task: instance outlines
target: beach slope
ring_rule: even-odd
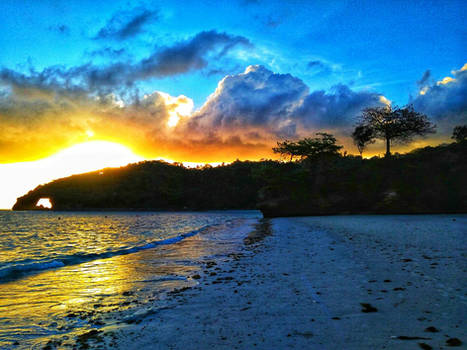
[[[343,216],[264,219],[245,240],[244,252],[205,267],[201,275],[196,276],[197,286],[173,293],[166,307],[137,322],[112,331],[106,342],[121,349],[326,349],[437,349],[449,346],[465,346],[466,336],[464,320],[467,310],[465,275],[467,269],[465,256],[467,215],[402,216]]]

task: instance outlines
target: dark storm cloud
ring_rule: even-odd
[[[467,124],[467,63],[461,70],[453,71],[453,78],[449,78],[432,84],[422,89],[419,95],[410,100],[416,110],[426,114],[436,121],[447,123],[451,125],[455,125],[459,123]]]
[[[250,66],[244,73],[226,77],[220,82],[216,91],[190,122],[192,127],[204,130],[210,129],[228,132],[232,130],[250,130],[257,129],[279,137],[295,137],[300,130],[312,130],[324,128],[345,128],[354,124],[355,118],[363,108],[382,105],[381,95],[368,92],[356,92],[344,85],[337,85],[328,94],[324,91],[316,91],[309,93],[308,87],[299,79],[288,74],[276,74],[261,66]]]
[[[150,10],[143,8],[136,8],[129,11],[123,11],[117,12],[97,34],[93,39],[107,39],[124,40],[135,36],[142,32],[144,26],[151,21],[156,21],[158,18],[158,12],[154,10]]]
[[[55,90],[78,91],[86,90],[95,92],[99,91],[107,93],[113,88],[125,89],[133,85],[136,81],[154,78],[163,78],[202,69],[208,66],[210,59],[219,59],[226,55],[237,46],[251,47],[252,45],[247,38],[212,31],[203,31],[190,39],[176,43],[170,47],[156,48],[150,56],[136,63],[128,62],[119,62],[104,66],[97,66],[90,63],[79,66],[68,68],[61,66],[55,66],[49,67],[40,72],[31,70],[28,74],[22,74],[6,68],[0,70],[0,81],[4,84],[10,84],[17,87]]]

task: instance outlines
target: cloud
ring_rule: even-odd
[[[163,149],[168,155],[173,154],[179,156],[183,153],[176,147],[188,147],[189,135],[175,133],[177,123],[183,124],[183,120],[191,113],[193,102],[184,96],[173,97],[161,92],[154,92],[141,97],[135,83],[141,80],[171,76],[208,67],[211,59],[220,60],[238,45],[252,46],[246,38],[211,31],[200,33],[194,37],[163,48],[156,48],[148,58],[138,62],[118,62],[104,66],[88,64],[74,67],[54,66],[38,71],[31,69],[26,74],[5,68],[0,69],[0,162],[22,161],[40,158],[69,145],[87,139],[88,130],[105,139],[125,142],[150,155]],[[208,148],[216,148],[203,140],[191,140],[206,149],[206,153],[199,152],[199,156],[209,156]],[[233,148],[233,141],[222,140],[223,144]]]
[[[417,83],[420,87],[424,87],[429,81],[431,77],[431,72],[430,70],[426,70],[423,75],[422,77]]]
[[[253,47],[249,40],[241,36],[235,36],[224,33],[219,33],[215,31],[204,31],[199,33],[190,40],[180,42],[170,47],[164,48],[155,52],[149,57],[141,62],[132,73],[139,78],[158,77],[180,74],[195,70],[199,70],[208,66],[208,55],[215,54],[216,58],[221,58],[237,46]]]
[[[167,94],[157,91],[126,103],[117,95],[112,93],[99,95],[39,89],[14,89],[9,92],[0,95],[0,140],[0,162],[33,160],[50,154],[75,143],[88,140],[90,136],[96,135],[101,139],[120,142],[137,148],[141,150],[148,148],[153,150],[158,148],[156,140],[163,140],[170,134],[169,121],[175,118],[184,118],[189,110],[185,107],[192,105],[192,101],[184,96],[172,97]]]
[[[308,62],[307,67],[309,71],[310,71],[313,77],[323,77],[329,74],[333,73],[334,69],[332,66],[322,61],[318,60],[313,60]]]
[[[214,31],[203,31],[191,38],[163,48],[155,48],[152,54],[138,62],[121,61],[104,66],[97,66],[89,63],[74,67],[55,66],[49,67],[40,72],[31,70],[28,75],[4,68],[0,70],[0,82],[18,87],[29,88],[50,89],[56,91],[62,90],[89,91],[104,93],[108,93],[114,88],[128,88],[138,81],[154,78],[162,78],[187,73],[208,67],[210,60],[220,60],[238,46],[253,47],[247,38]]]
[[[347,85],[340,84],[335,86],[328,92],[321,90],[315,91],[309,94],[297,110],[296,115],[307,128],[347,128],[354,125],[357,116],[361,113],[362,109],[369,107],[380,106],[384,104],[384,96],[378,93],[363,91],[353,91]]]
[[[426,85],[422,86],[417,96],[411,98],[410,102],[416,110],[424,113],[438,123],[446,124],[446,128],[459,124],[465,124],[467,121],[467,63],[461,69],[452,71],[452,77],[446,77],[439,81]]]
[[[310,68],[322,68],[326,65],[324,63],[318,60],[315,60],[308,62],[307,67]]]
[[[138,7],[128,11],[121,11],[114,14],[104,27],[102,27],[94,38],[100,40],[104,39],[125,40],[135,36],[142,32],[145,25],[152,21],[156,21],[158,18],[158,12],[154,10],[150,10],[140,7]]]
[[[271,148],[277,140],[307,137],[319,131],[334,133],[349,151],[354,149],[349,135],[361,110],[371,106],[380,106],[390,102],[378,92],[352,90],[348,85],[339,84],[327,91],[322,90],[310,91],[308,86],[300,79],[289,74],[279,74],[259,65],[255,65],[238,74],[225,76],[218,84],[216,89],[198,110],[193,111],[193,101],[185,96],[171,96],[165,92],[156,91],[143,95],[132,89],[107,91],[87,89],[73,84],[80,68],[89,73],[89,68],[74,67],[76,76],[59,67],[41,72],[33,72],[28,76],[9,70],[0,70],[0,162],[27,160],[47,155],[72,144],[94,138],[118,142],[132,147],[136,152],[148,157],[162,157],[182,161],[229,161],[238,158],[257,159],[263,157],[272,157]],[[446,114],[447,109],[460,112],[465,117],[465,68],[453,73],[452,80],[431,84],[425,95],[418,96],[414,102],[416,110],[432,109]],[[208,40],[208,36],[200,36],[198,40],[209,42],[206,47],[193,39],[174,46],[174,52],[189,51],[190,43],[208,50],[213,41]],[[215,42],[223,44],[211,53],[219,55],[232,36],[215,37]],[[96,82],[107,79],[103,70],[99,70],[100,77],[94,77]],[[439,109],[435,103],[441,103],[444,107]]]
[[[91,51],[86,53],[86,55],[93,58],[98,56],[112,59],[116,59],[119,58],[128,54],[126,50],[124,48],[116,49],[109,47],[105,47],[103,48]]]
[[[325,128],[331,129],[351,127],[355,122],[355,118],[363,108],[374,106],[380,106],[384,104],[380,94],[369,92],[357,92],[344,85],[336,85],[330,92],[320,91],[309,92],[308,88],[303,81],[288,74],[277,74],[261,66],[249,66],[244,73],[225,77],[219,84],[216,90],[202,107],[193,117],[190,122],[190,128],[204,130],[216,130],[226,134],[231,134],[234,129],[237,133],[254,132],[258,135],[268,134],[269,138],[294,137]]]
[[[242,74],[227,76],[219,83],[217,88],[193,119],[192,124],[201,129],[210,128],[227,132],[232,129],[261,128],[262,132],[266,131],[276,135],[295,135],[295,126],[290,120],[291,112],[308,92],[308,87],[299,79],[287,74],[275,74],[261,66],[249,66]]]

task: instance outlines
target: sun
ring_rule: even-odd
[[[90,141],[74,145],[51,156],[37,161],[5,164],[0,164],[0,209],[8,209],[13,206],[17,198],[25,194],[37,186],[59,178],[81,173],[93,171],[108,167],[118,167],[144,160],[145,159],[137,155],[124,145],[113,142],[105,141]],[[45,203],[41,203],[46,207]]]
[[[96,170],[106,167],[116,167],[128,164],[129,163],[141,161],[142,158],[133,153],[129,148],[117,143],[106,141],[90,141],[75,145],[60,152],[49,158],[49,161],[54,164],[60,164],[60,168],[65,168],[74,173],[78,173]]]

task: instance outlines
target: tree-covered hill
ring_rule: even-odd
[[[325,215],[329,214],[348,213],[441,213],[453,212],[467,213],[467,142],[418,149],[403,155],[396,154],[391,157],[365,159],[353,156],[331,156],[306,159],[299,164],[288,163],[281,167],[273,166],[269,172],[265,171],[263,178],[267,183],[260,191],[259,206],[265,216]]]
[[[314,154],[295,162],[264,161],[258,162],[235,162],[230,165],[192,169],[157,161],[147,161],[120,168],[111,168],[61,179],[38,187],[18,199],[13,209],[18,210],[37,209],[37,201],[41,198],[50,198],[54,210],[172,210],[261,209],[265,216],[316,215],[347,213],[422,213],[467,212],[467,141],[419,149],[403,155],[396,154],[390,157],[365,159],[350,155],[341,155],[337,151]]]
[[[14,210],[35,209],[39,198],[49,198],[55,210],[102,210],[106,209],[117,210],[194,210],[217,209],[251,209],[256,207],[256,195],[261,185],[258,179],[251,177],[252,169],[262,165],[257,162],[235,162],[229,165],[216,167],[205,167],[201,169],[192,169],[159,161],[146,161],[119,168],[110,168],[60,179],[38,187],[24,196],[19,198],[13,208]]]

